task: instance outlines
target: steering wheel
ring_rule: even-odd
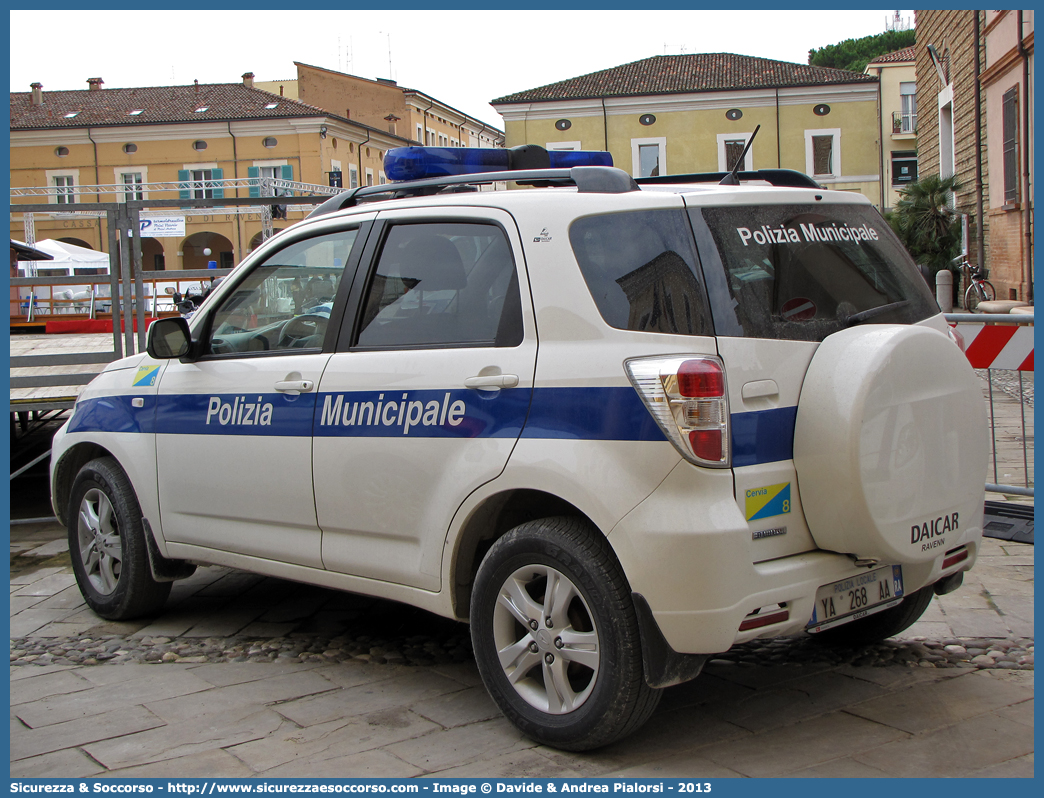
[[[290,319],[284,324],[280,332],[276,349],[297,348],[303,348],[308,346],[308,341],[316,337],[321,338],[325,334],[328,318],[317,314],[304,314]]]

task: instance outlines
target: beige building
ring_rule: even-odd
[[[96,250],[108,250],[106,214],[90,206],[134,200],[259,199],[258,205],[207,209],[180,207],[144,210],[157,224],[146,225],[141,239],[144,271],[232,267],[263,240],[265,230],[278,229],[304,217],[313,205],[294,206],[292,196],[386,183],[382,160],[389,149],[417,143],[419,136],[444,146],[498,146],[503,133],[420,92],[298,64],[300,81],[257,84],[248,72],[239,83],[116,89],[105,89],[101,78],[91,78],[86,90],[46,92],[36,83],[29,92],[11,92],[10,181],[12,188],[11,238],[30,241],[52,238]],[[68,204],[68,213],[21,213],[40,203]],[[270,220],[267,208],[283,200],[288,218]]]
[[[506,146],[533,143],[552,149],[609,150],[617,166],[636,176],[728,171],[735,165],[745,143],[759,124],[761,128],[743,164],[743,169],[790,168],[810,175],[826,187],[861,192],[877,205],[881,203],[881,152],[878,143],[878,83],[877,76],[724,53],[654,57],[495,99],[491,102],[505,120]]]
[[[107,221],[90,205],[130,200],[262,198],[262,177],[278,182],[271,192],[287,199],[288,220],[275,222],[276,230],[304,216],[311,207],[294,208],[290,196],[328,190],[338,175],[351,174],[360,183],[383,183],[383,154],[390,148],[409,145],[408,139],[254,87],[251,72],[239,83],[104,90],[102,79],[91,79],[87,90],[46,92],[36,83],[28,93],[11,93],[10,181],[12,188],[11,236],[15,238],[53,238],[97,250],[107,250]],[[176,221],[159,237],[142,236],[144,270],[206,268],[210,260],[220,268],[232,266],[262,241],[263,220],[260,206],[207,209],[164,208],[155,215]],[[19,210],[41,203],[68,204],[69,213],[33,214],[28,226]]]
[[[399,86],[395,81],[387,79],[372,80],[294,61],[298,76],[295,80],[259,82],[255,85],[274,93],[292,97],[364,124],[383,129],[427,146],[487,148],[503,146],[504,136],[502,131],[420,91]]]
[[[885,209],[894,207],[899,198],[899,191],[907,184],[917,180],[917,106],[915,48],[911,46],[876,58],[866,66],[865,72],[878,78],[880,89],[880,126],[882,190],[881,207]]]

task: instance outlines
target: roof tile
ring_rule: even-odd
[[[877,77],[843,70],[798,64],[727,53],[696,54],[657,56],[498,98],[491,101],[493,105],[520,102],[534,102],[745,89],[860,83],[877,81]]]
[[[14,92],[10,94],[11,108],[10,129],[20,130],[113,125],[146,124],[276,118],[293,118],[328,115],[322,109],[238,83],[226,84],[200,84],[177,86],[43,92],[43,105],[33,106],[31,92]],[[274,102],[279,103],[273,108],[265,108]],[[196,109],[204,107],[208,109],[199,113]]]

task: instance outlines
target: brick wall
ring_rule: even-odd
[[[970,261],[975,263],[978,231],[975,224],[976,200],[979,189],[976,183],[975,96],[975,58],[978,53],[980,71],[985,68],[984,47],[977,48],[974,35],[975,15],[980,14],[980,35],[984,26],[982,11],[962,10],[919,10],[914,13],[917,33],[916,58],[918,121],[917,141],[919,177],[940,173],[939,110],[939,94],[944,87],[926,47],[931,43],[948,66],[953,92],[954,159],[955,171],[963,186],[956,196],[956,209],[971,216]],[[984,208],[988,208],[988,169],[985,156],[986,124],[984,95],[981,99],[982,185]],[[990,260],[989,217],[983,219],[982,237],[985,243],[986,263]]]

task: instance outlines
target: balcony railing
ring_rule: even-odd
[[[917,113],[911,113],[893,112],[892,117],[892,135],[909,134],[916,134],[917,130]]]

